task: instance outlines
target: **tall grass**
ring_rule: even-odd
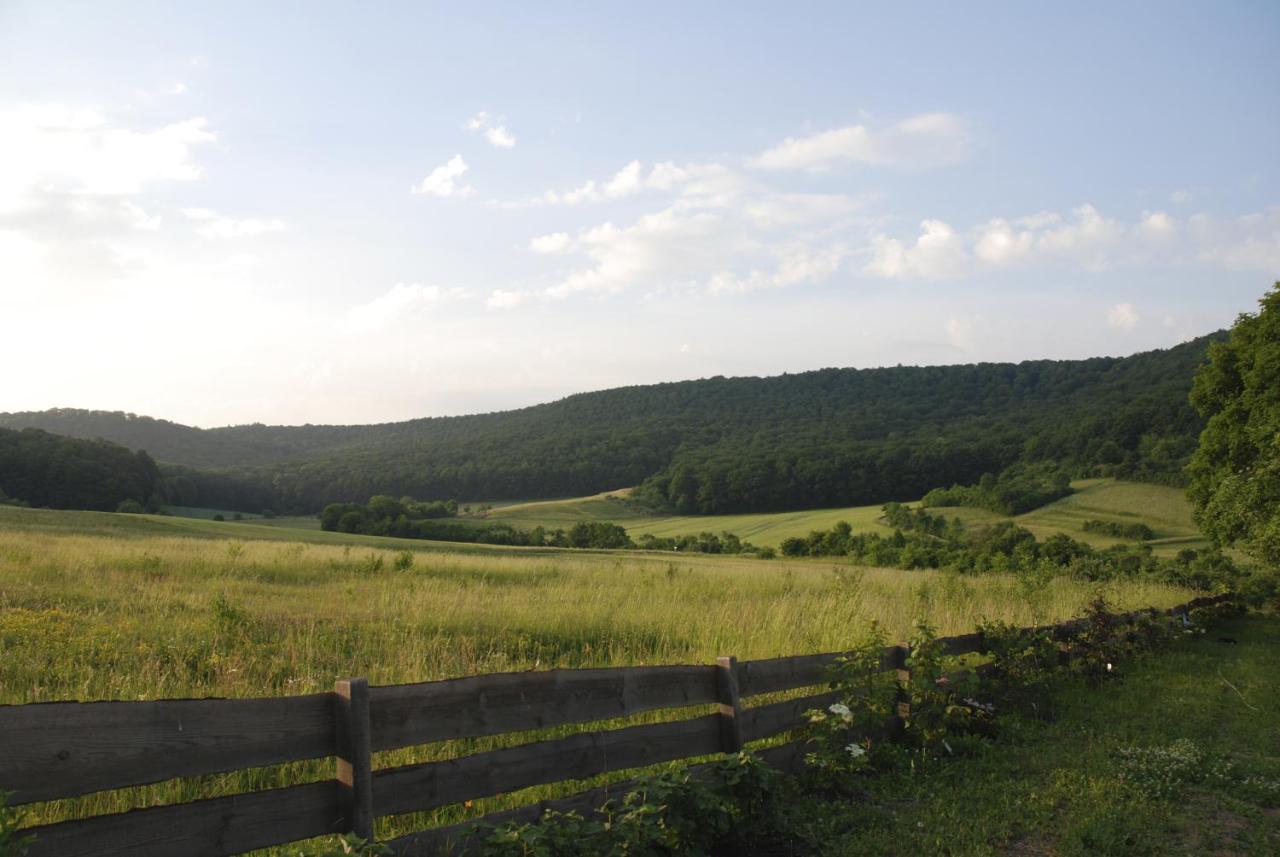
[[[498,551],[416,551],[407,569],[399,551],[362,546],[9,529],[0,531],[0,703],[211,696],[246,697],[327,692],[338,678],[360,675],[377,684],[425,681],[476,673],[537,668],[668,663],[706,663],[728,653],[744,659],[842,649],[856,641],[875,618],[897,639],[922,615],[943,634],[966,633],[982,617],[1024,624],[1077,615],[1097,587],[1061,579],[1042,586],[1003,576],[965,578],[934,572],[909,572],[818,562],[771,562],[740,558],[556,552],[515,555]],[[51,820],[332,776],[327,763],[317,762],[130,789],[36,807],[35,820]],[[1171,605],[1188,597],[1184,591],[1142,580],[1109,585],[1108,596],[1119,607]],[[448,744],[385,755],[381,765],[446,756],[459,749]],[[404,828],[405,823],[383,822],[383,836]],[[468,743],[469,753],[504,739]],[[434,820],[449,821],[457,811],[444,811]],[[475,811],[503,804],[478,801]]]

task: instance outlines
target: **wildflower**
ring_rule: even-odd
[[[846,705],[842,703],[836,703],[829,706],[828,710],[832,713],[843,717],[851,714],[850,708]]]
[[[855,759],[860,758],[866,754],[866,750],[862,747],[854,743],[850,743],[845,748],[851,757]]]

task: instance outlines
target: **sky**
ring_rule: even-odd
[[[71,407],[129,411],[196,425],[362,423],[508,409],[594,389],[723,375],[769,375],[813,369],[1122,355],[1173,345],[1231,324],[1280,276],[1280,3],[464,3],[118,3],[0,0],[0,411]]]

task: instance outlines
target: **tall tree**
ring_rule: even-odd
[[[1239,544],[1255,556],[1270,563],[1280,563],[1280,281],[1260,301],[1259,313],[1240,315],[1226,342],[1210,345],[1210,361],[1196,375],[1191,396],[1193,404],[1208,420],[1189,468],[1191,476],[1190,493],[1200,527],[1220,544]]]

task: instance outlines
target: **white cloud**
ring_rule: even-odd
[[[1163,211],[1158,211],[1144,214],[1135,227],[1135,232],[1140,236],[1153,241],[1165,241],[1174,237],[1178,230],[1178,225],[1175,219]]]
[[[1193,216],[1188,222],[1191,243],[1196,249],[1196,257],[1201,262],[1237,271],[1257,270],[1273,277],[1280,276],[1280,205],[1260,212],[1225,221],[1218,221],[1203,214]]]
[[[1075,208],[1067,218],[1051,211],[1021,218],[997,218],[960,233],[935,220],[933,229],[925,229],[914,245],[883,234],[872,240],[873,258],[866,271],[881,276],[933,278],[984,271],[1042,267],[1099,272],[1128,266],[1205,264],[1231,270],[1255,270],[1280,274],[1280,207],[1226,221],[1199,214],[1183,222],[1164,211],[1146,212],[1130,222],[1102,215],[1093,205],[1085,204]]]
[[[160,215],[151,216],[140,206],[130,200],[126,199],[120,201],[120,210],[126,220],[134,230],[153,231],[160,229],[162,219]]]
[[[253,237],[268,233],[282,231],[287,227],[282,220],[256,218],[238,219],[221,216],[215,211],[205,208],[185,208],[180,211],[184,216],[201,224],[195,228],[196,234],[205,239]]]
[[[628,227],[606,222],[582,231],[567,246],[589,263],[568,272],[555,284],[539,291],[540,298],[561,299],[577,294],[611,294],[642,286],[650,293],[696,291],[719,295],[822,282],[832,276],[850,253],[847,238],[839,227],[832,229],[832,213],[849,214],[859,206],[858,200],[824,194],[818,202],[804,194],[778,194],[721,181],[726,177],[713,170],[710,183],[686,178],[677,197],[665,208],[642,216]]]
[[[494,289],[486,302],[487,306],[498,309],[511,309],[528,300],[531,296],[529,292],[524,290],[512,290]]]
[[[590,180],[575,188],[563,192],[549,191],[538,198],[514,205],[573,205],[614,201],[648,192],[674,194],[700,205],[726,205],[737,199],[747,190],[761,190],[738,171],[719,163],[693,163],[682,166],[669,162],[655,163],[646,174],[642,161],[633,160],[621,168],[611,177],[602,181]]]
[[[468,167],[460,154],[456,154],[449,161],[435,169],[416,186],[410,189],[412,193],[435,196],[443,198],[452,196],[465,197],[472,193],[472,189],[465,185],[459,186],[455,181],[467,171]]]
[[[162,182],[191,181],[199,177],[202,169],[191,159],[195,148],[216,141],[204,118],[196,117],[145,131],[115,126],[95,110],[40,103],[0,111],[0,213],[21,209],[38,201],[34,197],[62,194],[91,195],[136,195],[149,185]]]
[[[646,182],[642,174],[643,167],[640,161],[633,160],[622,168],[609,179],[599,183],[591,180],[580,186],[564,193],[548,192],[544,195],[544,201],[553,204],[576,204],[620,199],[638,193],[646,188]],[[660,178],[663,190],[670,190],[679,180],[674,175],[675,168],[670,165],[664,165]]]
[[[516,144],[516,138],[503,126],[497,126],[488,129],[484,132],[484,136],[493,146],[501,148],[513,148]]]
[[[1107,324],[1118,330],[1131,331],[1137,326],[1140,318],[1133,304],[1127,302],[1114,305],[1107,312]]]
[[[939,220],[926,220],[921,223],[919,237],[909,243],[881,234],[875,236],[871,243],[872,258],[865,268],[865,272],[873,276],[892,278],[919,278],[936,279],[952,277],[965,273],[968,265],[968,255],[962,239],[949,224]]]
[[[419,283],[397,283],[386,293],[371,301],[352,308],[347,317],[350,329],[359,332],[367,332],[384,329],[395,323],[418,320],[424,312],[446,301],[455,301],[466,297],[466,290],[459,288],[442,289],[437,285],[427,285]]]
[[[482,133],[486,140],[495,147],[509,149],[514,147],[517,141],[515,136],[495,117],[485,111],[480,111],[468,120],[465,124],[466,129],[475,132]]]
[[[788,137],[780,144],[759,154],[750,162],[757,168],[769,170],[788,170],[823,171],[841,163],[857,163],[866,165],[923,168],[959,163],[969,156],[973,141],[969,121],[948,112],[917,115],[881,129],[872,129],[864,125],[853,125],[796,138]]]
[[[529,249],[535,253],[551,255],[562,253],[570,247],[571,239],[568,233],[562,232],[535,237],[529,241]]]

